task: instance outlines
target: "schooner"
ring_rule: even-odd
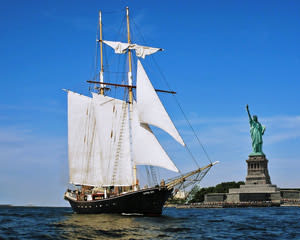
[[[163,180],[155,186],[141,188],[137,175],[137,165],[144,165],[160,167],[175,172],[180,172],[167,154],[151,130],[150,126],[158,127],[167,133],[183,146],[185,146],[184,142],[165,109],[156,92],[165,92],[175,94],[171,91],[159,90],[154,88],[139,58],[144,58],[163,49],[139,45],[131,42],[129,19],[129,9],[126,7],[127,42],[106,41],[102,39],[102,23],[101,12],[99,12],[99,21],[100,37],[97,41],[101,51],[101,63],[99,77],[99,81],[87,81],[98,85],[97,92],[93,92],[91,97],[67,90],[68,100],[68,148],[69,170],[69,182],[78,188],[74,190],[67,189],[64,197],[70,204],[73,210],[78,213],[119,213],[155,215],[161,215],[165,201],[175,192],[175,187],[179,187],[185,184],[193,184],[201,180],[209,170],[216,162],[187,173],[174,178],[168,181]],[[128,54],[128,80],[127,84],[104,82],[103,57],[103,44],[112,48],[116,54]],[[107,96],[106,91],[111,86],[119,87],[127,91],[127,99],[119,99]],[[137,58],[136,85],[133,85],[132,58],[133,53]],[[136,98],[132,95],[135,88]]]

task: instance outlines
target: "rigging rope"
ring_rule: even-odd
[[[174,94],[172,94],[174,99],[181,111],[185,119],[193,133],[202,149],[210,163],[212,163],[212,162],[207,152],[195,131],[187,117],[182,107],[177,98]],[[166,85],[169,90],[171,89],[163,73],[159,67],[159,66],[156,61],[154,57],[153,56],[153,60],[159,70],[160,74],[161,74],[163,79],[164,79]],[[186,144],[186,148],[190,151],[188,148]]]
[[[177,95],[172,94],[175,100],[175,101],[184,117],[189,126],[197,140],[203,151],[210,163],[212,163],[212,162],[204,146],[200,140],[191,124],[186,115],[176,96]],[[158,69],[169,91],[171,90],[171,88],[162,71],[156,61],[153,55],[150,56]],[[185,146],[190,155],[197,166],[199,169],[199,165],[191,151],[187,145],[186,143]],[[143,35],[136,24],[132,18],[132,21],[141,36],[143,41],[146,43],[145,39],[144,39]]]

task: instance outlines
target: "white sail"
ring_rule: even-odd
[[[126,102],[119,100],[95,94],[93,94],[93,99],[70,91],[68,91],[68,143],[70,183],[83,185],[96,186],[109,186],[113,185],[120,186],[127,186],[132,185],[133,179],[130,149],[128,108]]]
[[[140,122],[146,123],[161,128],[169,134],[177,141],[184,146],[185,145],[182,139],[174,125],[165,109],[155,91],[142,65],[138,59],[137,74],[137,84],[136,88],[137,100],[137,104]]]
[[[131,161],[131,150],[130,142],[129,127],[128,104],[124,101],[93,93],[93,103],[96,121],[96,127],[99,137],[99,149],[101,149],[99,157],[99,161],[102,163],[101,170],[98,174],[102,175],[102,186],[128,186],[133,184],[133,167]]]
[[[148,124],[140,123],[138,116],[137,107],[135,101],[133,105],[132,128],[132,140],[133,158],[136,165],[149,165],[161,167],[173,171],[178,172],[178,170],[174,164],[168,156],[152,132]]]
[[[102,175],[98,173],[101,169],[101,163],[99,160],[99,137],[97,131],[95,131],[96,125],[92,102],[91,98],[69,91],[68,92],[68,147],[69,169],[69,175],[70,183],[84,185],[99,185],[102,181]]]
[[[137,58],[138,57],[146,58],[145,57],[145,56],[153,54],[157,52],[157,51],[161,51],[164,50],[160,48],[156,48],[134,44],[125,43],[114,41],[108,41],[104,40],[103,42],[115,50],[115,53],[119,54],[123,54],[127,52],[129,50],[127,49],[135,50]]]
[[[114,41],[109,41],[103,40],[103,44],[104,43],[109,46],[115,50],[115,53],[119,54],[123,54],[127,52],[128,49],[130,44],[129,43],[125,43]]]
[[[144,46],[139,45],[135,44],[133,44],[135,45],[131,48],[135,50],[137,58],[138,57],[142,57],[143,59],[148,55],[150,55],[156,53],[158,51],[162,51],[162,49],[160,48],[156,48]]]

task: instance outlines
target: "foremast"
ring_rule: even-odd
[[[133,105],[133,101],[132,74],[132,56],[131,49],[129,49],[128,52],[128,63],[129,67],[128,76],[128,82],[129,88],[128,86],[129,94],[129,121],[130,127],[129,125],[130,131],[130,138],[132,139],[131,131],[132,125],[132,121]],[[137,190],[138,183],[137,176],[137,170],[136,165],[132,159],[133,169],[133,186],[134,190]],[[126,11],[127,29],[127,36],[128,44],[131,44],[130,31],[129,11],[129,9],[130,8],[126,7]]]

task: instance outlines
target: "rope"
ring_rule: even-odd
[[[212,163],[212,162],[207,152],[197,135],[195,131],[187,117],[185,113],[176,96],[176,95],[173,94],[174,99],[185,119],[193,133],[202,149],[210,163]],[[151,55],[151,57],[153,61],[158,69],[169,91],[171,88],[162,71],[156,61],[154,57],[154,56]],[[187,150],[190,155],[197,166],[199,169],[199,165],[196,160],[186,143],[185,145]],[[142,41],[146,43],[146,42],[141,32],[133,19],[132,21],[134,24],[140,35],[141,35]]]
[[[172,94],[174,99],[178,106],[185,119],[193,133],[202,149],[210,163],[212,163],[212,162],[207,152],[202,143],[198,137],[195,131],[187,117],[183,109],[176,96],[177,95]],[[163,79],[169,90],[171,89],[168,82],[167,81],[164,75],[156,61],[154,57],[152,56],[154,62],[156,66],[159,70],[160,74],[161,74]],[[190,151],[186,144],[186,148],[188,149],[189,153]]]

